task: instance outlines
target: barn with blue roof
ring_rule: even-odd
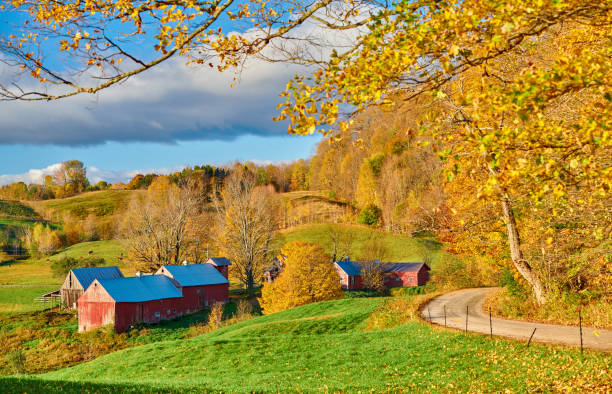
[[[182,287],[185,305],[192,309],[199,309],[210,306],[215,303],[227,303],[229,299],[229,282],[218,270],[216,266],[208,263],[204,264],[189,264],[185,262],[183,265],[165,265],[159,268],[155,275],[163,275],[169,277]]]
[[[109,266],[107,267],[75,268],[69,271],[60,289],[60,293],[62,301],[67,308],[76,308],[78,298],[79,298],[95,279],[115,279],[124,277],[118,266]]]
[[[95,279],[84,293],[78,300],[78,322],[79,332],[88,331],[106,325],[113,325],[116,332],[123,332],[133,325],[140,323],[152,324],[164,320],[172,319],[195,311],[186,305],[181,288],[175,281],[164,275],[139,275],[135,277],[108,279]]]
[[[206,263],[207,264],[214,266],[227,280],[228,278],[228,274],[229,268],[232,264],[230,260],[228,258],[224,257],[212,257],[207,260]]]
[[[369,263],[378,264],[384,275],[384,285],[389,288],[392,287],[407,287],[422,286],[426,284],[429,279],[429,273],[430,269],[427,264],[420,262],[408,262],[394,263],[388,262],[370,261]],[[349,290],[360,289],[364,287],[362,276],[361,267],[366,262],[345,260],[335,262],[334,264],[339,275],[342,288]]]

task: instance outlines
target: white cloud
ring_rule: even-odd
[[[102,170],[92,166],[87,168],[87,176],[91,184],[94,184],[104,180],[109,183],[122,182],[126,183],[138,174],[149,174],[153,173],[161,175],[167,175],[182,170],[186,167],[185,165],[168,168],[161,168],[141,169],[117,171]]]
[[[185,165],[168,168],[159,168],[139,169],[115,171],[103,170],[92,166],[87,168],[87,176],[91,184],[94,184],[100,181],[105,181],[110,183],[121,182],[127,182],[138,174],[147,174],[152,173],[165,175],[180,171],[186,167]],[[41,169],[31,169],[25,173],[21,174],[12,174],[0,175],[0,186],[17,182],[23,182],[27,184],[42,184],[46,175],[52,175],[56,170],[60,168],[61,163],[56,163]]]
[[[11,174],[4,175],[0,175],[0,185],[4,185],[17,182],[23,182],[27,184],[35,183],[38,184],[42,184],[46,175],[52,175],[56,170],[60,168],[61,163],[56,163],[42,169],[31,169],[27,172],[22,174],[9,175]]]

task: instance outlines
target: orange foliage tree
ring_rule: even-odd
[[[299,241],[289,242],[284,246],[281,253],[286,256],[284,269],[274,282],[263,285],[261,303],[264,314],[274,313],[298,306],[321,301],[343,298],[339,277],[329,257],[320,246]]]

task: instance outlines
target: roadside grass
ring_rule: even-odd
[[[366,253],[367,241],[375,237],[381,238],[387,250],[385,260],[395,262],[421,262],[427,256],[435,266],[440,259],[449,255],[444,252],[442,244],[434,238],[424,237],[411,237],[387,233],[366,226],[335,224],[315,224],[295,227],[281,232],[282,242],[288,242],[298,240],[319,244],[330,254],[332,250],[332,245],[328,231],[333,226],[341,226],[353,234],[353,254],[352,259],[361,259]]]
[[[580,312],[583,325],[598,328],[612,328],[612,303],[604,297],[594,297],[586,302],[580,299],[573,298],[568,295],[551,295],[547,303],[543,305],[538,305],[531,295],[520,297],[513,294],[505,287],[502,291],[490,293],[485,302],[485,308],[491,308],[493,315],[503,318],[522,320],[537,321],[545,323],[559,324],[578,325]]]
[[[495,391],[605,391],[612,389],[610,372],[612,359],[610,355],[588,351],[582,357],[577,349],[534,344],[529,348],[522,342],[497,338],[493,340],[481,335],[447,331],[420,323],[408,317],[423,296],[408,297],[347,299],[313,304],[242,322],[190,339],[160,342],[112,353],[87,363],[39,376],[43,380],[73,381],[79,384],[137,384],[150,391],[162,388],[173,390],[212,390],[238,392],[285,391],[370,391],[378,392],[421,391],[435,392],[466,391],[470,392]],[[380,314],[407,314],[403,319],[368,328],[369,320]]]

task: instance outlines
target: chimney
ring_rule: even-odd
[[[141,277],[142,275],[143,274],[139,271],[135,273],[137,274],[136,275],[137,277]]]
[[[188,265],[189,264],[187,260],[184,260],[182,263],[182,265]]]

